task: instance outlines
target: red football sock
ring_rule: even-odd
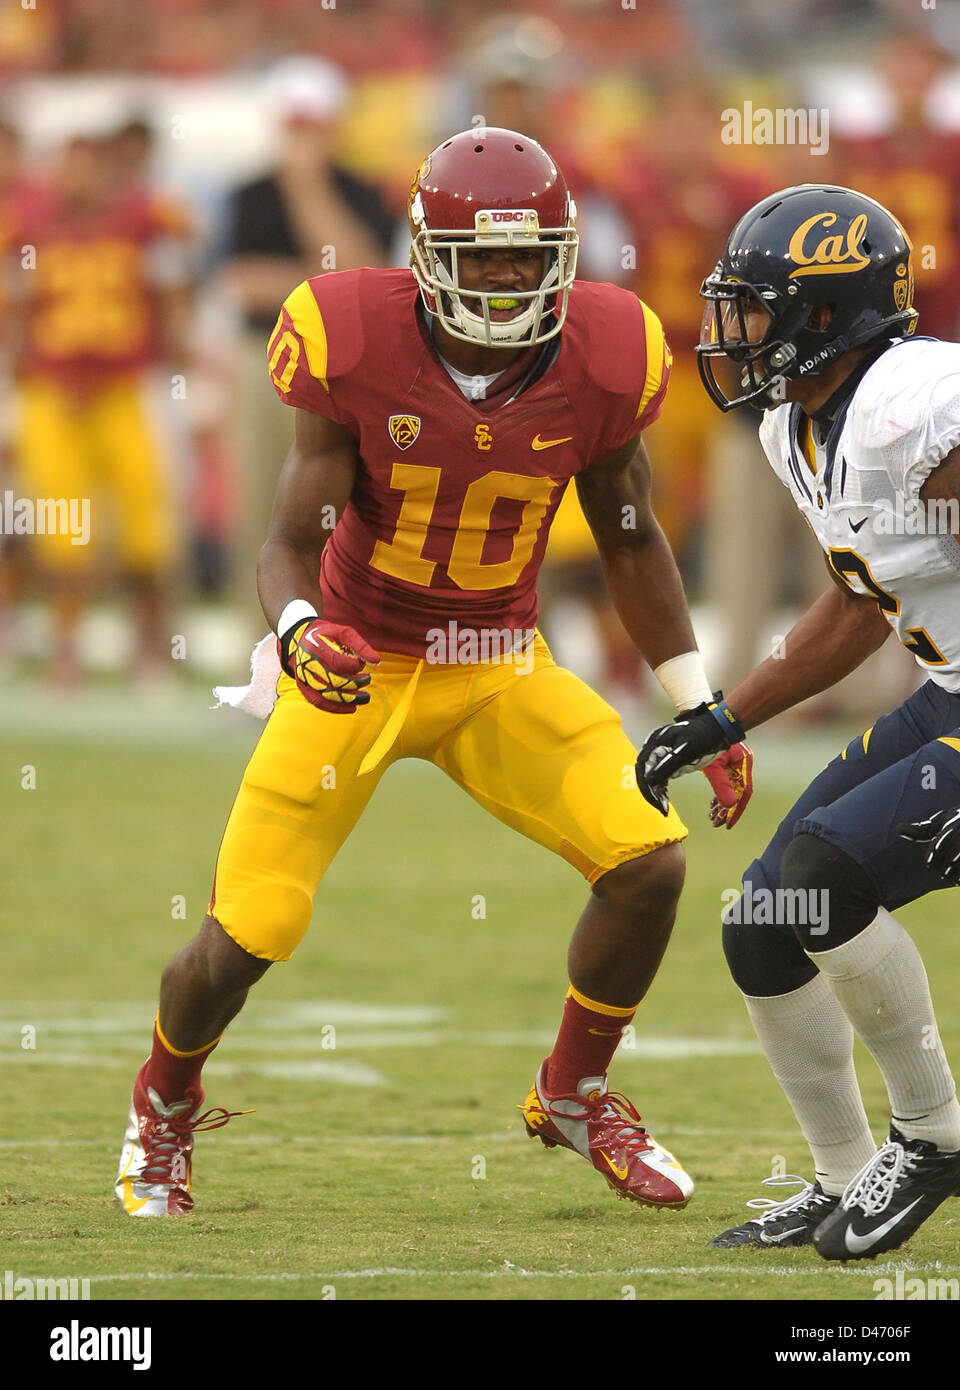
[[[555,1045],[547,1064],[545,1083],[551,1095],[574,1094],[583,1079],[605,1076],[621,1037],[622,1031],[632,1020],[639,1004],[628,1008],[608,1005],[594,1001],[581,994],[571,985],[566,998],[563,1017]]]
[[[154,1029],[152,1052],[142,1072],[143,1085],[152,1087],[168,1106],[186,1098],[189,1092],[199,1093],[201,1089],[200,1079],[202,1066],[219,1041],[222,1034],[203,1047],[189,1052],[182,1052],[172,1047],[161,1031],[158,1015]]]

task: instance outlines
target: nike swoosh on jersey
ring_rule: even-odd
[[[849,526],[853,532],[860,532],[859,531],[869,518],[865,517],[855,524],[852,520],[848,519]]]
[[[844,1243],[847,1250],[852,1254],[859,1254],[868,1250],[893,1229],[922,1200],[919,1196],[910,1206],[903,1209],[880,1226],[861,1236],[848,1227],[844,1233]]]
[[[543,450],[567,442],[572,442],[573,436],[563,438],[544,441],[540,439],[539,432],[531,442],[531,447],[535,450]]]

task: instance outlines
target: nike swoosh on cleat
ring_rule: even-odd
[[[121,1175],[123,1196],[123,1207],[127,1213],[133,1215],[149,1202],[150,1196],[143,1199],[138,1199],[133,1195],[132,1180],[125,1176],[134,1160],[135,1151],[131,1156]]]
[[[883,1237],[895,1228],[898,1223],[923,1199],[919,1196],[909,1207],[905,1208],[880,1226],[865,1235],[858,1235],[849,1226],[844,1233],[844,1240],[845,1248],[852,1254],[860,1254],[869,1250]]]
[[[856,533],[860,530],[869,518],[865,517],[856,524],[848,518],[848,523],[852,531]]]
[[[535,450],[542,450],[567,442],[572,442],[573,436],[544,441],[540,439],[539,432],[531,442],[531,447]]]
[[[624,1180],[628,1177],[629,1171],[628,1165],[621,1168],[616,1165],[614,1161],[601,1149],[600,1153],[612,1171],[619,1179]]]
[[[795,1235],[803,1231],[804,1226],[797,1226],[775,1235],[761,1230],[760,1237],[761,1242],[765,1244],[778,1244]]]

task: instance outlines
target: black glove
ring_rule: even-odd
[[[939,811],[927,819],[899,825],[896,829],[901,837],[919,843],[932,843],[932,847],[925,858],[925,863],[935,869],[946,883],[952,885],[960,882],[960,806]]]
[[[724,701],[722,692],[714,692],[713,701],[679,713],[672,724],[659,727],[649,734],[638,755],[636,766],[637,785],[644,797],[666,817],[669,805],[665,787],[671,777],[700,769],[713,760],[717,753],[745,739],[745,731],[739,719]]]

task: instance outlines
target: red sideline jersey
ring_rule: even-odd
[[[105,383],[112,374],[127,375],[156,361],[159,355],[159,305],[156,290],[172,280],[181,284],[185,278],[186,227],[176,209],[139,190],[82,210],[71,208],[54,188],[34,188],[21,198],[10,236],[15,248],[22,243],[36,246],[36,270],[19,271],[14,281],[27,328],[20,367],[25,375],[96,386]]]
[[[281,400],[342,424],[358,443],[359,464],[353,494],[323,552],[320,580],[325,618],[353,626],[378,650],[423,657],[440,631],[527,630],[535,626],[538,609],[536,582],[551,522],[571,476],[596,463],[658,418],[672,362],[659,320],[633,293],[609,284],[575,283],[558,351],[550,366],[520,394],[499,404],[465,398],[437,357],[419,306],[419,291],[409,270],[363,269],[320,276],[303,282],[285,301],[268,348],[269,372]],[[531,363],[553,346],[530,350]]]

